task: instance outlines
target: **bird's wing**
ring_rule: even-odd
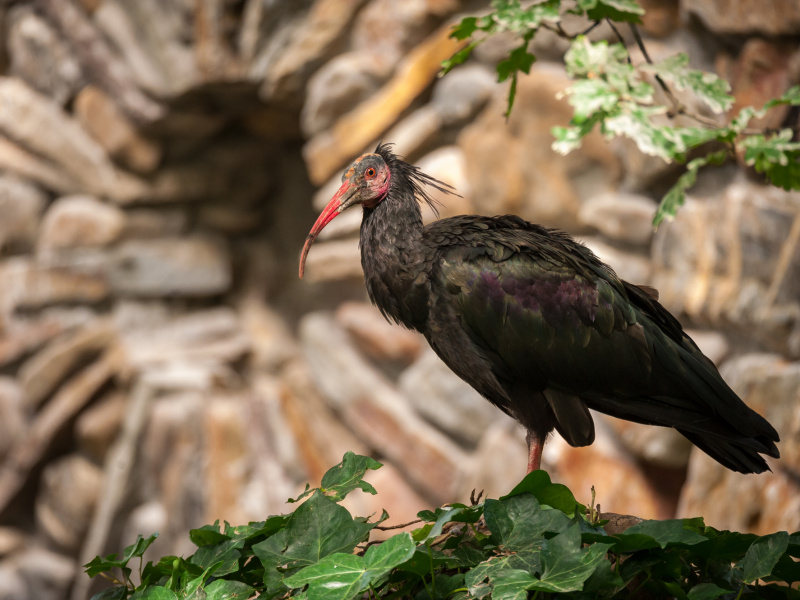
[[[539,388],[555,387],[574,393],[599,389],[611,393],[625,383],[616,375],[623,366],[635,381],[627,381],[628,385],[646,381],[651,369],[651,357],[637,313],[622,282],[587,249],[566,236],[510,218],[453,220],[445,230],[453,237],[439,240],[438,279],[471,339],[490,356],[496,375],[501,379],[526,379]]]

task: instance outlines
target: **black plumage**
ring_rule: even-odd
[[[744,473],[761,472],[769,468],[761,453],[778,459],[777,432],[764,418],[746,406],[722,379],[714,365],[685,333],[677,320],[658,303],[655,290],[626,283],[584,246],[562,232],[532,224],[514,216],[458,216],[423,225],[419,202],[435,207],[424,187],[429,186],[451,193],[449,186],[428,176],[394,155],[389,145],[379,145],[375,153],[362,156],[344,173],[342,186],[320,216],[309,235],[301,257],[300,275],[309,249],[320,230],[341,211],[359,203],[364,211],[360,237],[362,263],[369,297],[387,318],[422,333],[435,351],[452,370],[494,404],[528,428],[529,470],[538,468],[545,436],[555,429],[573,446],[589,445],[594,439],[594,427],[589,408],[626,420],[674,428],[727,468]]]

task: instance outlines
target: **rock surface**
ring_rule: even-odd
[[[50,23],[29,6],[17,5],[8,16],[10,68],[12,74],[24,80],[34,88],[62,105],[69,101],[85,80],[82,66]]]
[[[570,108],[557,100],[556,95],[569,85],[569,80],[560,70],[547,66],[533,66],[530,74],[519,80],[516,105],[507,127],[504,121],[505,97],[498,94],[477,119],[463,130],[458,143],[464,151],[473,204],[478,211],[487,214],[515,213],[531,221],[574,231],[580,227],[576,215],[582,202],[592,196],[612,190],[620,175],[620,164],[600,136],[591,135],[585,139],[582,148],[566,157],[555,154],[550,148],[552,141],[550,130],[554,126],[570,119]]]
[[[104,203],[95,197],[83,195],[61,197],[52,203],[42,219],[38,250],[45,253],[64,249],[82,247],[98,247],[107,246],[118,239],[125,227],[125,213],[118,207]]]
[[[301,338],[317,385],[343,417],[343,421],[371,446],[403,468],[413,484],[431,497],[440,501],[454,491],[464,454],[454,443],[416,415],[402,395],[357,353],[342,330],[331,319],[319,313],[306,316],[301,326]]]
[[[108,279],[111,289],[123,296],[210,296],[223,293],[229,289],[232,277],[227,246],[223,240],[209,236],[196,236],[153,239],[145,241],[131,240],[121,243],[116,249],[108,266]]]
[[[34,245],[41,221],[41,216],[45,205],[46,197],[42,190],[37,187],[17,178],[3,175],[0,179],[0,212],[3,216],[0,226],[0,254],[15,253],[22,251],[30,251]]]
[[[743,181],[734,181],[718,195],[701,200],[689,201],[670,227],[659,231],[653,244],[654,284],[661,292],[661,302],[675,312],[684,311],[692,317],[709,319],[713,324],[729,320],[752,326],[751,334],[770,346],[795,355],[800,351],[800,305],[797,300],[800,295],[799,283],[800,253],[796,251],[800,220],[794,194]]]
[[[698,1],[681,1],[681,9],[683,13],[695,16],[701,20],[705,26],[716,32],[722,33],[779,35],[796,34],[800,29],[800,8],[791,0],[778,0],[770,4],[769,10],[759,10],[763,6],[756,0],[742,0],[732,4],[727,3],[720,0],[702,0]]]
[[[419,359],[401,375],[398,383],[401,391],[420,414],[453,437],[474,448],[482,438],[485,430],[502,414],[467,384],[456,376],[436,355],[432,350],[426,349]]]
[[[649,243],[652,236],[652,229],[651,225],[656,209],[656,204],[648,198],[631,194],[609,193],[590,198],[580,208],[578,216],[583,226],[595,228],[604,235],[612,240],[624,243],[643,246]]]
[[[102,470],[90,461],[78,455],[72,455],[49,464],[42,475],[42,489],[37,499],[36,510],[37,522],[45,534],[56,543],[58,547],[69,553],[75,553],[80,547],[101,492]]]

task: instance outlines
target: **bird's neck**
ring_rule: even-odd
[[[422,239],[423,225],[419,206],[415,198],[398,198],[391,193],[386,199],[373,208],[365,208],[360,235],[362,265],[369,297],[385,316],[410,328],[422,331],[427,314],[427,287],[424,275],[425,255]]]

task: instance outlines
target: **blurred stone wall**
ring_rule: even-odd
[[[187,530],[221,518],[238,524],[288,510],[283,502],[351,451],[373,455],[386,465],[371,478],[380,495],[349,500],[358,515],[387,509],[396,524],[445,501],[465,501],[473,487],[502,495],[525,474],[524,433],[447,370],[418,335],[387,324],[365,299],[356,238],[361,215],[355,210],[336,219],[310,253],[305,281],[296,277],[297,258],[306,234],[349,160],[383,140],[432,175],[456,186],[462,198],[448,197],[442,215],[509,212],[572,232],[635,284],[652,284],[741,396],[779,429],[782,455],[768,475],[744,476],[727,472],[674,432],[598,417],[596,444],[573,450],[555,436],[545,449],[544,466],[587,503],[594,484],[602,509],[654,518],[703,515],[712,526],[762,532],[800,529],[800,204],[798,196],[765,186],[748,170],[734,164],[703,171],[680,215],[653,235],[649,224],[658,200],[681,170],[640,154],[627,143],[590,137],[581,150],[565,157],[552,153],[550,127],[568,121],[571,111],[557,95],[569,82],[559,64],[566,44],[545,32],[533,43],[540,60],[520,83],[512,117],[503,120],[506,86],[496,84],[493,66],[514,41],[498,38],[481,46],[469,63],[438,80],[439,63],[457,48],[447,32],[459,13],[486,10],[485,2],[450,0],[0,0],[0,536],[0,599],[81,600],[98,587],[81,574],[81,564],[159,530],[152,556],[191,553]],[[738,105],[759,104],[798,82],[800,11],[793,1],[645,0],[644,35],[655,58],[686,50],[698,68],[718,71],[733,83]],[[763,126],[797,123],[794,110],[772,111]],[[610,30],[599,26],[591,35],[613,39]]]

